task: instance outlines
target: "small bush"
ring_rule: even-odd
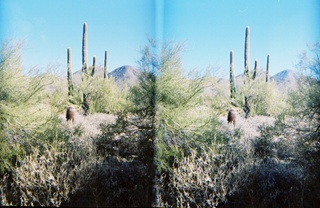
[[[238,90],[238,94],[235,101],[238,106],[244,107],[245,103],[244,97],[247,96],[248,98],[248,103],[250,107],[250,116],[262,115],[269,116],[276,116],[282,113],[288,108],[287,103],[287,98],[286,94],[280,92],[278,88],[274,82],[268,83],[260,79],[251,80],[244,85],[240,86]]]
[[[5,173],[11,173],[14,169],[15,167],[19,166],[25,153],[24,149],[18,144],[14,144],[10,145],[7,141],[4,141],[0,142],[0,153],[1,157],[0,162],[0,177],[3,177]]]

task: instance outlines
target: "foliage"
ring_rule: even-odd
[[[203,89],[204,82],[204,78],[198,77],[187,78],[183,73],[181,65],[180,54],[182,49],[182,45],[173,45],[165,44],[158,55],[156,45],[151,42],[150,46],[146,46],[142,52],[142,57],[139,63],[142,73],[139,79],[139,84],[131,89],[131,100],[133,104],[133,112],[148,119],[153,126],[156,132],[155,144],[156,152],[155,161],[160,171],[170,168],[172,164],[172,157],[179,155],[183,155],[183,149],[180,145],[180,141],[182,141],[184,136],[184,132],[189,132],[196,129],[205,124],[207,118],[209,120],[208,110],[205,106],[201,106],[201,93]],[[170,142],[172,140],[179,142]]]
[[[127,107],[126,98],[125,100],[126,95],[125,91],[121,92],[116,85],[113,78],[105,79],[97,76],[93,76],[85,75],[83,81],[79,84],[74,86],[74,95],[71,99],[73,103],[79,106],[83,103],[83,94],[87,95],[89,100],[90,109],[90,113],[112,113],[116,114],[116,113],[125,111]]]
[[[91,101],[91,106],[92,112],[96,112],[111,113],[123,112],[125,109],[126,105],[126,101],[125,99],[126,93],[119,90],[118,89],[113,78],[105,79],[94,77],[92,81],[89,85],[90,86],[88,89],[90,96],[92,103]]]
[[[298,90],[290,94],[290,98],[289,102],[292,106],[291,110],[291,114],[299,117],[303,120],[309,122],[313,127],[310,128],[310,130],[314,134],[313,138],[315,141],[319,141],[320,129],[319,121],[320,115],[320,68],[320,44],[316,43],[310,48],[311,54],[306,53],[302,56],[300,61],[298,67],[308,75],[302,79],[300,79],[299,88]]]
[[[24,149],[18,144],[14,144],[10,145],[7,141],[1,141],[0,144],[0,153],[1,157],[0,162],[0,177],[4,177],[3,176],[6,172],[10,172],[21,162],[22,158],[25,153]]]
[[[22,128],[26,130],[45,122],[48,118],[48,108],[40,102],[44,95],[43,90],[45,85],[48,84],[43,74],[29,77],[23,75],[20,57],[20,44],[15,45],[8,43],[3,45],[1,53],[0,62],[1,83],[0,90],[0,105],[1,127],[2,130],[8,128],[18,130]]]
[[[266,82],[258,78],[254,80],[247,80],[246,84],[239,87],[238,92],[238,96],[236,96],[236,102],[238,106],[244,106],[245,102],[243,99],[245,94],[249,98],[250,112],[250,116],[261,115],[265,115],[276,116],[284,112],[287,108],[286,99],[287,99],[286,95],[280,92],[278,88],[274,82]]]
[[[0,66],[0,116],[1,124],[0,129],[1,155],[0,166],[2,175],[4,170],[11,171],[21,160],[25,151],[21,146],[24,137],[34,131],[42,131],[41,127],[51,120],[50,107],[44,101],[47,95],[44,90],[47,85],[51,82],[46,73],[40,73],[34,70],[31,70],[27,72],[29,76],[25,76],[21,63],[20,51],[22,46],[21,43],[8,42],[3,45],[1,49]]]
[[[156,110],[156,76],[153,72],[143,71],[139,77],[139,85],[137,86],[133,86],[130,90],[129,98],[133,105],[131,111],[139,115],[139,117],[144,118],[150,118],[153,120],[155,116]]]

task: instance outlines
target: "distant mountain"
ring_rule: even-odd
[[[128,65],[123,66],[119,67],[108,73],[109,78],[113,77],[117,86],[121,89],[124,89],[132,86],[138,83],[138,78],[141,73],[138,69],[132,66]],[[301,77],[298,72],[294,71],[295,70],[286,69],[270,77],[271,82],[275,82],[281,91],[285,92],[291,89],[297,89],[298,85],[298,81]],[[227,93],[229,89],[229,79],[223,78],[215,78],[219,86],[216,87],[221,88],[225,88]],[[244,76],[245,75],[241,74],[236,77],[236,86],[240,87],[243,83]],[[81,70],[74,73],[74,79],[76,83],[81,81]],[[260,70],[257,75],[257,79],[261,79],[259,80],[265,81],[266,73]],[[215,94],[215,90],[209,85],[205,89],[205,94]],[[99,67],[96,71],[95,76],[99,76],[103,77],[103,68]]]
[[[276,82],[276,83],[280,90],[284,90],[295,89],[298,87],[298,81],[301,76],[296,71],[287,69],[288,70],[284,70],[271,77],[270,80]]]
[[[129,65],[126,65],[119,67],[108,73],[109,78],[113,77],[117,86],[121,89],[124,89],[130,87],[134,85],[138,82],[138,77],[140,73],[140,71],[134,67]],[[74,72],[74,83],[76,84],[80,84],[81,82],[81,78],[82,72],[81,70]],[[95,71],[94,77],[95,76],[97,76],[103,78],[103,67],[98,66]]]
[[[270,77],[270,81],[273,82],[275,82],[279,89],[279,90],[283,91],[287,91],[291,89],[296,89],[298,86],[298,80],[300,77],[300,75],[296,71],[288,69],[286,69]],[[258,79],[262,81],[265,81],[266,79],[266,72],[264,71],[258,71],[257,78],[255,79]],[[237,85],[242,85],[244,76],[243,74],[236,76],[236,81]]]
[[[282,92],[288,92],[286,91],[297,89],[299,85],[298,83],[301,78],[301,75],[297,72],[296,71],[287,69],[280,72],[270,77],[271,82],[273,82],[277,85],[278,89]],[[217,80],[217,85],[214,87],[210,86],[210,84],[204,89],[204,93],[210,95],[215,95],[218,91],[226,93],[229,93],[229,87],[230,85],[229,78],[215,78],[216,82]],[[237,87],[241,87],[244,83],[244,76],[245,75],[241,74],[237,76],[236,77],[236,85]],[[257,76],[256,80],[257,79],[262,81],[265,82],[266,76],[266,75],[265,71],[259,70]]]
[[[138,82],[138,78],[141,72],[139,70],[132,66],[128,65],[124,65],[116,69],[109,73],[108,72],[108,76],[109,78],[113,77],[114,78],[117,85],[121,88],[129,87],[136,84]]]

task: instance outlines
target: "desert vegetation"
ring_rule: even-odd
[[[286,93],[280,92],[269,76],[269,63],[273,60],[267,54],[266,77],[258,77],[257,66],[250,72],[249,59],[249,28],[246,28],[244,79],[243,83],[236,83],[233,62],[233,52],[230,53],[230,82],[221,86],[216,77],[209,75],[200,75],[192,71],[188,73],[183,69],[180,56],[184,46],[168,42],[160,47],[152,40],[142,49],[138,65],[140,72],[137,84],[120,90],[113,78],[107,76],[107,52],[106,50],[102,77],[94,57],[92,66],[88,68],[87,53],[87,24],[83,25],[83,66],[78,80],[73,72],[71,48],[67,49],[67,68],[63,77],[49,71],[23,71],[20,54],[21,44],[11,42],[2,44],[0,62],[0,156],[0,205],[35,206],[95,206],[128,207],[132,206],[181,207],[317,207],[320,203],[319,96],[320,45],[316,44],[309,53],[302,56],[298,67],[305,72],[299,81],[299,87]],[[74,122],[66,121],[66,108],[71,105],[76,109]],[[228,124],[227,115],[230,108],[237,110],[236,125]],[[209,89],[215,93],[205,93]]]

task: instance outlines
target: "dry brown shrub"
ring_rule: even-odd
[[[51,143],[47,141],[47,138],[26,142],[28,151],[18,167],[14,169],[10,175],[6,175],[1,181],[0,185],[2,205],[41,206],[59,206],[67,203],[71,196],[78,192],[82,192],[87,187],[82,187],[94,176],[101,166],[103,161],[102,158],[96,155],[95,137],[101,133],[99,127],[100,123],[110,123],[114,122],[114,116],[103,114],[95,114],[85,117],[77,113],[76,122],[73,124],[65,122],[65,115],[61,115],[61,124],[54,127],[62,130],[53,129],[48,131],[59,132],[58,137]]]
[[[291,128],[290,125],[283,125],[273,118],[263,117],[258,116],[245,120],[235,127],[227,127],[227,122],[226,120],[222,130],[226,143],[216,143],[213,148],[205,148],[201,150],[202,154],[195,150],[181,160],[176,162],[172,172],[162,175],[159,181],[160,187],[160,205],[171,207],[281,207],[298,207],[310,205],[314,207],[317,192],[312,191],[316,186],[312,180],[316,175],[311,170],[315,166],[317,161],[313,161],[312,151],[316,151],[315,148],[306,143],[304,139],[308,133],[303,134]]]
[[[20,167],[16,168],[13,172],[12,183],[6,178],[1,182],[5,185],[1,187],[7,191],[3,191],[3,196],[10,202],[16,205],[27,206],[60,206],[61,204],[69,199],[69,195],[77,191],[82,188],[80,185],[84,181],[92,174],[94,169],[101,161],[96,159],[90,152],[79,152],[79,150],[85,151],[83,148],[79,147],[70,148],[67,152],[62,152],[52,146],[48,146],[44,152],[40,152],[38,148],[34,147],[33,149],[33,153],[25,157]]]

